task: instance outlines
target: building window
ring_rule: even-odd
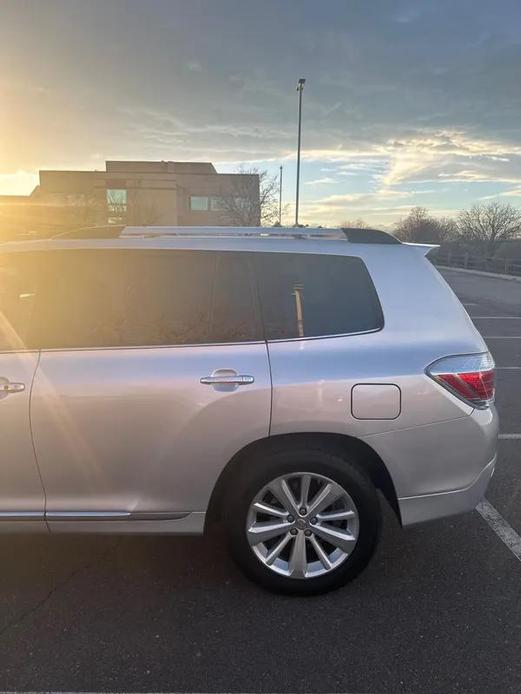
[[[208,211],[209,207],[209,198],[206,196],[190,196],[190,209],[193,211]]]
[[[127,190],[123,189],[107,188],[106,193],[108,216],[107,220],[109,224],[118,224],[124,221],[127,211]]]

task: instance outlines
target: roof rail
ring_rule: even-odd
[[[51,238],[58,239],[93,239],[116,238],[120,236],[125,228],[125,225],[101,225],[103,226],[84,227],[73,229],[56,234]]]
[[[62,232],[52,237],[56,239],[80,239],[127,238],[132,237],[151,238],[172,236],[177,237],[215,237],[268,238],[321,239],[346,240],[352,243],[389,244],[400,244],[401,242],[393,236],[380,230],[355,228],[319,228],[297,227],[203,227],[106,225],[102,226],[85,227]]]
[[[238,237],[257,238],[262,237],[277,238],[294,238],[298,239],[309,238],[321,239],[325,238],[345,240],[346,236],[341,229],[312,228],[302,227],[249,227],[215,226],[211,227],[147,226],[126,226],[120,235],[124,237],[137,236],[144,236],[148,237],[161,236],[214,237]]]

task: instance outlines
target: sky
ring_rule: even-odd
[[[285,222],[292,224],[294,212],[298,99],[296,80],[304,76],[300,222],[333,226],[360,217],[374,227],[389,228],[415,205],[425,206],[437,216],[451,215],[478,202],[496,200],[521,206],[521,0],[165,0],[0,0],[0,194],[28,194],[38,182],[38,169],[103,169],[107,159],[212,161],[219,172],[232,172],[240,166],[266,169],[275,176],[283,165]]]

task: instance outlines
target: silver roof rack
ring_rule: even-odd
[[[298,227],[208,227],[136,226],[108,225],[102,226],[76,229],[58,234],[53,238],[72,239],[129,238],[187,237],[192,238],[262,238],[303,239],[328,239],[348,241],[352,243],[375,244],[400,244],[400,241],[390,234],[380,230],[353,228],[320,228]]]
[[[346,234],[340,229],[277,227],[195,227],[150,226],[127,226],[122,229],[120,237],[150,237],[165,236],[188,237],[238,237],[255,238],[264,237],[273,238],[277,237],[284,238],[314,238],[319,239],[328,238],[340,240],[346,240]]]
[[[121,231],[121,237],[155,237],[159,236],[212,237],[270,238],[301,239],[331,239],[348,241],[352,243],[390,244],[400,244],[400,241],[390,234],[381,230],[361,228],[323,228],[293,227],[156,227],[144,226],[140,227],[128,226]]]

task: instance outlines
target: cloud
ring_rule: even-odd
[[[191,72],[203,72],[204,70],[203,66],[198,62],[196,61],[189,61],[186,65],[187,70]]]
[[[214,9],[211,2],[203,13],[198,3],[137,3],[130,14],[123,3],[105,3],[100,10],[88,3],[51,2],[35,17],[34,3],[11,3],[0,25],[0,61],[10,69],[0,79],[0,172],[15,179],[0,179],[1,192],[31,185],[38,168],[98,168],[105,159],[159,159],[213,161],[218,169],[259,163],[275,175],[281,163],[285,165],[284,185],[289,203],[294,192],[297,97],[294,80],[301,74],[307,78],[303,99],[303,178],[315,178],[302,187],[303,221],[332,222],[336,213],[349,218],[363,214],[391,222],[407,205],[422,204],[428,189],[436,210],[465,206],[480,196],[498,195],[515,200],[521,187],[521,128],[519,124],[520,1],[505,0],[501,13],[489,0],[404,0],[351,3],[333,0],[326,14],[313,2],[301,3],[296,14],[290,4],[272,0],[258,3],[223,0],[227,11]],[[143,46],[143,26],[153,38],[136,60],[136,46]],[[53,41],[58,27],[66,28],[66,41]]]
[[[322,185],[333,184],[336,182],[334,178],[328,177],[325,177],[321,178],[309,181],[306,181],[305,185]]]

